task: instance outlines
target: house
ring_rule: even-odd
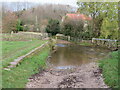
[[[92,19],[92,18],[87,16],[83,14],[66,14],[66,16],[63,16],[62,21],[62,22],[66,19],[77,20],[75,21],[79,20],[83,20],[85,23],[84,22],[84,27],[88,26],[87,25],[87,21],[91,21]]]
[[[63,22],[65,18],[73,19],[76,20],[80,20],[80,19],[85,21],[89,21],[93,19],[92,18],[87,16],[83,14],[65,14],[67,15],[63,17],[62,20]]]

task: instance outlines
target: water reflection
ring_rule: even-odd
[[[68,45],[60,44],[56,44],[56,46],[62,47],[66,47]]]
[[[63,68],[61,67],[68,66],[75,66],[88,63],[93,61],[101,59],[107,55],[109,51],[109,50],[101,48],[91,47],[76,45],[69,45],[57,44],[57,50],[56,52],[52,54],[52,56],[50,60],[50,64],[56,67]]]

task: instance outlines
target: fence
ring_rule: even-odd
[[[36,39],[40,40],[45,38],[49,36],[48,35],[47,33],[42,33],[28,32],[19,32],[17,33],[13,33],[9,34],[5,33],[1,34],[0,37],[2,37],[2,40],[13,41],[23,41],[26,40],[24,41]]]
[[[118,41],[117,40],[105,39],[92,38],[92,43],[95,45],[97,45],[109,48],[113,49],[117,49],[118,47]]]

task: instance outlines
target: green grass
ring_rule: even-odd
[[[26,83],[28,82],[28,78],[32,75],[39,72],[39,69],[40,67],[43,68],[46,66],[46,58],[48,57],[50,49],[46,46],[47,47],[42,48],[38,53],[33,55],[33,56],[26,57],[22,62],[22,63],[15,68],[11,69],[10,71],[4,70],[3,69],[2,76],[3,76],[2,79],[2,87],[5,88],[25,88]]]
[[[47,41],[38,40],[34,40],[32,41],[2,41],[2,66],[5,67],[11,62],[18,57],[23,55],[27,53],[33,49],[37,47],[46,42]]]
[[[100,60],[99,65],[99,66],[103,71],[102,72],[104,79],[105,83],[109,86],[113,88],[118,88],[118,59],[119,61],[118,56],[118,51],[117,51],[110,53],[110,57],[103,60]]]

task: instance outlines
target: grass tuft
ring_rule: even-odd
[[[103,60],[100,60],[99,63],[99,67],[104,71],[102,72],[104,79],[105,83],[109,86],[113,88],[118,88],[119,84],[118,86],[118,59],[119,61],[118,56],[118,52],[120,52],[120,51],[117,51],[110,53],[110,57]]]

